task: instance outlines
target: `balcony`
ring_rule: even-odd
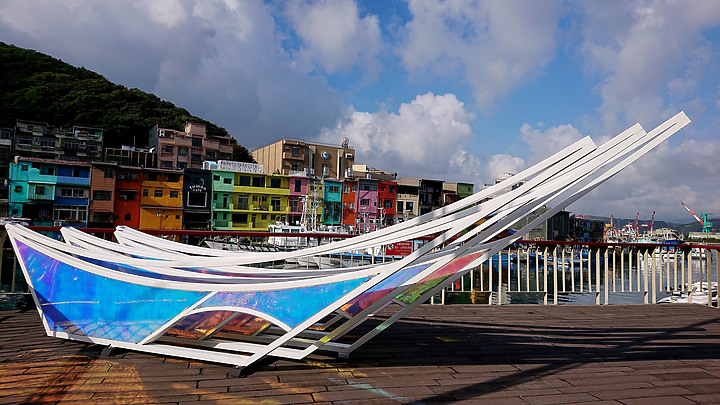
[[[222,202],[213,202],[212,207],[213,210],[233,210],[233,204],[231,203],[227,203],[223,204]]]

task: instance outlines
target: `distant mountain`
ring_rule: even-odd
[[[208,135],[227,136],[228,132],[222,127],[191,114],[186,110],[149,93],[115,84],[100,75],[82,67],[78,68],[45,54],[0,42],[0,127],[13,128],[17,119],[43,122],[62,127],[82,126],[104,128],[105,147],[118,147],[122,145],[133,145],[134,138],[137,146],[147,146],[148,131],[156,124],[169,129],[183,130],[186,121],[205,123]],[[235,151],[233,159],[248,162],[254,161],[248,150],[233,139]]]

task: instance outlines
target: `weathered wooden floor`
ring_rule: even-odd
[[[246,378],[231,377],[227,366],[121,351],[101,357],[102,347],[45,337],[36,311],[0,311],[0,403],[174,403],[187,404],[262,403],[422,403],[453,402],[507,404],[591,403],[596,404],[720,404],[720,310],[694,305],[581,306],[515,306],[423,306],[385,331],[346,360],[320,355],[298,362],[271,358]]]

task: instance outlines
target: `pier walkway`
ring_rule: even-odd
[[[119,350],[103,357],[102,347],[46,337],[36,310],[0,312],[0,403],[61,403],[65,404],[110,403],[216,404],[347,403],[438,403],[545,404],[568,403],[612,404],[720,404],[720,310],[696,305],[528,306],[422,306],[369,342],[347,360],[316,354],[300,361],[267,359],[246,377],[231,377],[227,366],[171,358]]]

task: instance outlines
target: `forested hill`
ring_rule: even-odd
[[[82,67],[78,68],[45,54],[0,42],[0,127],[13,128],[17,119],[43,122],[62,127],[82,126],[104,128],[105,147],[118,147],[122,145],[132,145],[135,136],[137,146],[146,146],[148,131],[156,124],[166,128],[183,130],[186,121],[205,123],[209,135],[228,135],[225,129],[201,118],[191,115],[188,111],[149,93],[115,84],[98,74]],[[253,161],[246,148],[236,145],[234,160]]]

